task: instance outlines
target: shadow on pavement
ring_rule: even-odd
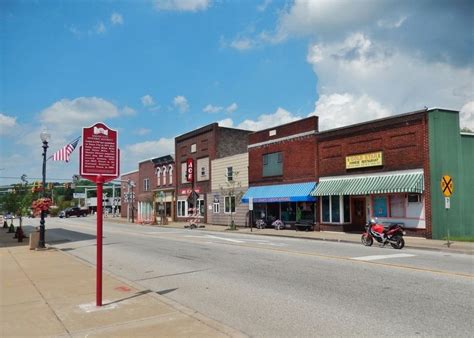
[[[56,228],[54,229],[46,230],[45,237],[46,243],[51,244],[60,244],[64,243],[82,241],[96,239],[96,236],[80,232],[68,230],[60,228]]]

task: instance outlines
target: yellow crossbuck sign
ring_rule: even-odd
[[[454,186],[453,181],[451,177],[447,175],[444,175],[441,180],[441,188],[442,192],[445,197],[450,197],[454,191]]]

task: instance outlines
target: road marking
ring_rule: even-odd
[[[395,258],[400,258],[413,257],[416,255],[409,254],[405,254],[401,253],[401,254],[378,255],[365,256],[361,257],[356,257],[350,258],[354,260],[367,261],[371,261],[384,259]]]
[[[205,237],[209,238],[218,239],[231,242],[236,243],[245,243],[245,241],[236,240],[232,239],[226,238],[210,235],[206,235]]]

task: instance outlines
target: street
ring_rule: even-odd
[[[118,223],[109,218],[104,220],[104,269],[195,310],[209,317],[255,337],[276,337],[330,335],[387,335],[406,336],[411,335],[470,336],[474,330],[472,314],[474,309],[473,256],[411,249],[395,250],[390,247],[365,247],[361,245],[274,237],[170,228],[164,228]],[[47,220],[47,243],[95,265],[95,217],[62,219],[52,218]]]

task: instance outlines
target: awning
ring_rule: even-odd
[[[424,183],[423,170],[412,170],[408,171],[390,172],[385,173],[365,175],[344,176],[321,178],[316,188],[311,193],[312,196],[347,195],[364,195],[394,193],[422,193],[424,189]]]
[[[250,197],[252,197],[254,203],[268,202],[302,202],[306,201],[309,202],[316,201],[316,198],[310,195],[311,191],[315,189],[316,182],[306,182],[304,183],[287,184],[251,187],[250,187],[243,197],[242,200],[243,203],[248,203]]]

